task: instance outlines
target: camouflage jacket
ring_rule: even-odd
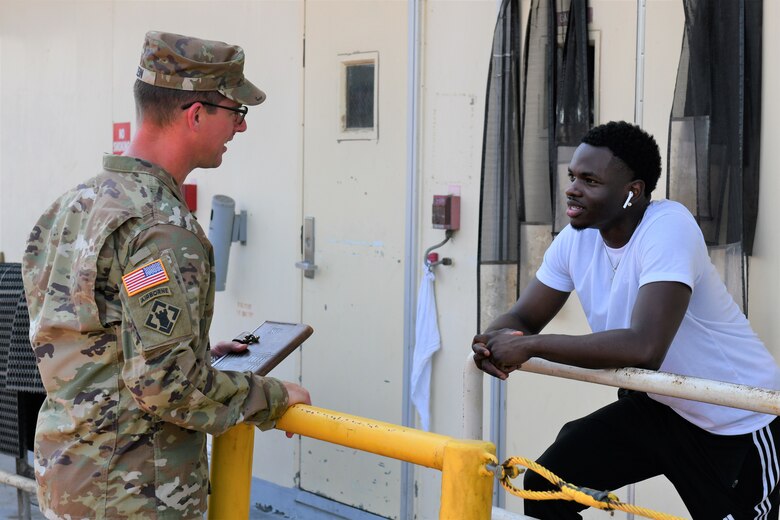
[[[213,311],[215,283],[212,248],[202,229],[188,210],[173,177],[155,165],[131,157],[106,156],[103,173],[61,196],[42,216],[32,231],[23,260],[23,276],[31,320],[30,337],[47,394],[38,419],[35,443],[35,463],[39,503],[47,518],[201,518],[207,506],[208,476],[205,433],[220,434],[238,422],[251,422],[267,428],[287,409],[287,393],[279,380],[234,372],[221,372],[211,367],[208,334]]]

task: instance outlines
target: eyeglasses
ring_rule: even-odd
[[[242,105],[238,107],[230,107],[212,103],[205,101],[194,101],[181,106],[181,110],[185,110],[197,103],[204,105],[223,109],[228,110],[234,112],[235,124],[240,125],[242,124],[248,111],[248,107]]]

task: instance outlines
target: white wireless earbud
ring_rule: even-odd
[[[632,206],[632,203],[630,202],[633,197],[633,192],[629,192],[629,193],[622,207],[625,209],[630,206]]]

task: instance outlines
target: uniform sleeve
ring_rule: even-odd
[[[667,281],[683,283],[693,289],[703,267],[709,264],[708,252],[701,231],[693,219],[677,213],[670,213],[655,220],[647,230],[639,243],[640,250],[636,257],[640,263],[639,278],[639,287],[654,282]]]
[[[194,234],[177,226],[157,225],[142,232],[134,239],[128,252],[129,259],[119,282],[119,292],[123,309],[121,340],[123,354],[122,377],[140,407],[164,420],[185,428],[220,434],[239,422],[255,423],[262,429],[269,429],[287,408],[288,396],[285,388],[279,380],[247,373],[220,371],[211,367],[208,345],[208,335],[213,303],[213,274],[208,253]]]

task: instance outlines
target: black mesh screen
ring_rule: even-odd
[[[493,41],[487,86],[482,163],[478,265],[478,299],[486,297],[486,305],[479,304],[478,327],[491,321],[496,317],[495,313],[509,301],[513,301],[518,296],[515,281],[519,251],[519,229],[522,211],[520,177],[520,36],[518,0],[504,0],[500,8]]]
[[[592,60],[588,47],[586,0],[535,0],[531,2],[526,32],[521,95],[519,5],[517,0],[503,0],[496,25],[488,80],[483,149],[478,266],[479,310],[478,323],[480,328],[506,310],[533,277],[553,234],[566,223],[562,191],[567,179],[567,167],[574,149],[582,136],[592,125],[590,99],[593,95]]]
[[[16,457],[20,456],[20,451],[17,400],[16,392],[6,389],[7,373],[7,362],[14,319],[22,286],[21,270],[19,264],[0,264],[0,452]]]
[[[554,224],[553,229],[556,234],[569,223],[565,213],[566,209],[563,191],[568,184],[568,167],[574,152],[582,137],[591,127],[593,122],[590,101],[592,89],[591,60],[588,50],[587,0],[571,0],[568,9],[568,21],[562,47],[561,60],[555,65],[559,68],[557,89],[555,140],[556,145],[554,185],[553,192]]]
[[[7,362],[6,387],[11,390],[34,393],[45,394],[45,392],[36,363],[36,359],[29,340],[29,316],[24,291],[20,295],[13,321]]]
[[[484,132],[481,189],[479,263],[516,263],[518,258],[519,193],[520,99],[520,52],[518,0],[505,0],[501,7],[495,31],[489,74]]]
[[[32,349],[29,342],[29,318],[23,288],[20,263],[0,263],[0,452],[17,457],[24,457],[26,452],[32,445],[32,439],[39,409],[45,396]]]
[[[667,180],[668,197],[686,205],[696,218],[702,230],[713,259],[735,300],[746,310],[746,264],[744,256],[752,251],[757,213],[760,129],[762,0],[684,0],[685,28],[670,123],[668,155],[669,174]]]

